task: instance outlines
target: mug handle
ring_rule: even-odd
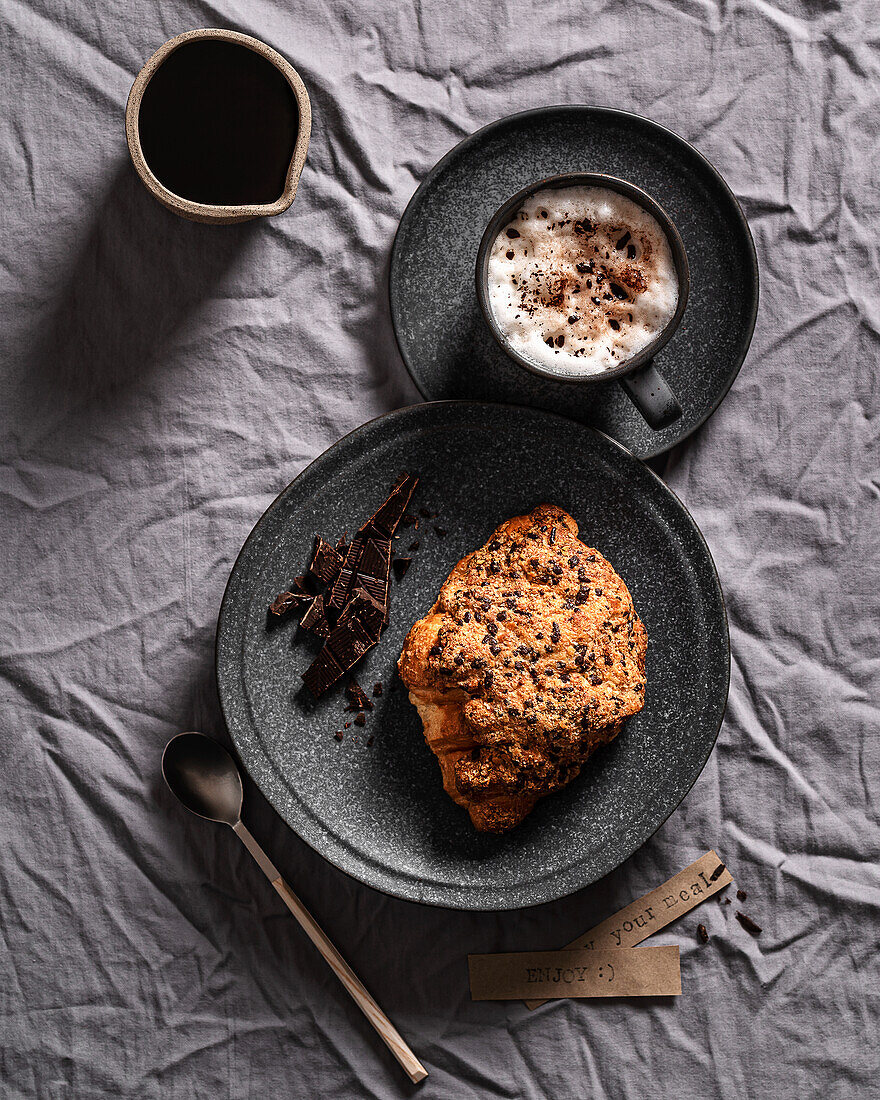
[[[646,364],[634,372],[620,379],[620,383],[651,429],[658,430],[667,427],[682,416],[682,409],[672,389],[654,366],[653,360],[649,360]]]

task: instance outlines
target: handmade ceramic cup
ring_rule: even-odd
[[[689,295],[690,277],[686,252],[678,230],[662,207],[646,193],[631,183],[601,173],[569,173],[540,180],[523,189],[504,202],[492,216],[483,235],[477,254],[476,269],[476,292],[481,311],[489,330],[505,353],[520,366],[543,377],[574,385],[586,385],[618,380],[650,427],[656,430],[666,427],[681,417],[682,411],[672,389],[653,363],[654,357],[671,339],[683,316]],[[597,373],[574,375],[536,363],[518,351],[498,325],[490,304],[488,269],[493,245],[499,234],[529,197],[538,191],[576,187],[604,188],[621,194],[652,215],[663,231],[669,242],[678,282],[678,298],[675,311],[665,326],[646,347],[615,366]]]
[[[292,205],[305,160],[311,132],[311,109],[308,93],[298,73],[276,50],[248,35],[221,29],[197,29],[174,37],[159,48],[144,65],[131,88],[126,110],[126,135],[132,162],[147,190],[171,211],[189,220],[215,224],[229,224],[281,213]],[[223,187],[206,186],[203,177],[199,188],[202,194],[182,194],[186,187],[168,185],[175,173],[160,168],[159,161],[166,163],[176,147],[182,157],[188,150],[186,127],[192,126],[192,148],[197,150],[209,131],[217,137],[213,157],[199,163],[201,173],[213,172],[222,185],[224,128],[234,120],[257,154],[263,151],[259,143],[265,136],[270,146],[264,151],[276,161],[271,180],[255,188],[257,197],[245,193],[231,202],[223,198]],[[200,80],[200,73],[190,74],[191,101],[196,99],[202,125],[196,124],[192,101],[176,105],[170,73],[179,71],[190,56],[210,72],[210,51],[221,54],[230,80],[214,77],[216,100],[211,102],[210,82]],[[242,124],[238,88],[250,82],[254,127]],[[156,133],[157,89],[170,136],[166,142]],[[227,168],[240,175],[248,169],[247,158],[227,159]],[[264,88],[275,93],[274,97],[263,93]],[[265,159],[258,155],[250,161]]]

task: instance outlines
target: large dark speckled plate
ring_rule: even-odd
[[[427,400],[459,398],[513,402],[558,412],[604,431],[643,459],[661,454],[689,436],[713,413],[735,380],[752,338],[758,303],[758,269],[750,229],[735,198],[715,168],[685,140],[652,121],[624,111],[590,106],[555,106],[515,114],[484,127],[451,150],[420,185],[403,214],[392,251],[389,288],[392,319],[402,357],[418,389]],[[690,264],[691,290],[682,324],[655,361],[677,394],[684,416],[662,431],[651,431],[617,383],[580,385],[544,379],[515,365],[494,341],[480,313],[475,293],[475,264],[480,239],[492,213],[510,196],[537,179],[573,171],[603,172],[630,181],[650,193],[671,216],[683,238]]]
[[[696,781],[715,742],[727,699],[729,656],[726,618],[718,580],[705,540],[679,501],[649,469],[604,435],[552,414],[510,406],[446,401],[402,409],[363,426],[326,451],[277,498],[251,533],[232,571],[221,609],[217,642],[217,669],[222,707],[235,745],[249,773],[288,824],[331,862],[370,885],[404,898],[457,908],[500,909],[544,903],[592,882],[619,865],[660,826]],[[649,633],[646,706],[612,745],[595,755],[570,787],[541,801],[525,822],[503,837],[476,833],[466,813],[444,794],[437,762],[423,740],[420,721],[401,684],[394,690],[396,659],[410,625],[428,610],[453,564],[483,543],[497,524],[542,502],[556,503],[576,517],[583,539],[601,550],[625,579]],[[308,563],[316,531],[333,540],[368,519],[402,469],[422,479],[412,506],[439,512],[438,519],[404,531],[400,544],[422,543],[402,583],[392,583],[391,623],[380,643],[357,667],[357,679],[369,690],[378,679],[386,686],[363,731],[352,725],[342,744],[333,739],[346,717],[341,686],[315,703],[299,681],[317,646],[311,639],[297,640],[293,622],[267,630],[267,605]],[[434,523],[449,532],[438,537]]]

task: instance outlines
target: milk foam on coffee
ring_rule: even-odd
[[[650,344],[672,318],[678,302],[678,282],[669,241],[655,217],[624,195],[605,188],[574,186],[540,191],[529,197],[495,239],[488,266],[488,288],[491,313],[514,349],[537,365],[573,376],[601,373],[626,361]]]

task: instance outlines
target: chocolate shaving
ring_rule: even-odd
[[[393,566],[396,579],[398,583],[402,581],[411,564],[412,559],[409,557],[398,557],[393,560]]]
[[[762,928],[755,923],[751,918],[739,911],[735,913],[736,918],[744,929],[751,935],[756,938],[762,933]]]

